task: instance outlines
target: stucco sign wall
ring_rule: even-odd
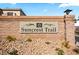
[[[74,20],[74,16],[72,15],[65,15],[63,16],[0,16],[0,47],[1,51],[0,49],[0,54],[4,54],[2,55],[7,54],[5,55],[9,54],[6,52],[13,52],[15,48],[16,51],[17,49],[17,54],[22,55],[53,55],[58,54],[58,51],[55,50],[58,49],[59,47],[59,49],[64,51],[64,54],[68,55],[71,54],[75,54],[73,53],[73,49],[75,46],[75,35],[74,31],[75,33]],[[64,42],[68,42],[69,46],[67,47],[70,47],[66,49],[62,43],[66,43]],[[13,41],[10,41],[11,40]]]
[[[57,33],[58,31],[58,22],[20,22],[20,33]]]

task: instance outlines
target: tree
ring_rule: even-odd
[[[2,16],[3,12],[3,11],[0,7],[0,16]]]

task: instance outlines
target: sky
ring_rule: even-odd
[[[0,8],[21,8],[25,13],[26,14],[29,16],[63,16],[64,14],[64,10],[69,9],[73,10],[72,13],[72,14],[77,15],[79,14],[78,10],[79,12],[79,7],[77,6],[61,6],[64,4],[58,3],[12,3],[14,4],[8,3],[0,3]]]
[[[72,10],[71,14],[75,15],[76,18],[78,18],[79,12],[79,3],[73,3],[75,4],[71,3],[0,3],[0,8],[21,8],[27,16],[63,16],[64,15],[64,11],[67,9],[71,9]],[[78,22],[78,24],[79,24],[79,23]]]

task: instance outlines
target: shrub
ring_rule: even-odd
[[[6,38],[9,42],[17,40],[16,39],[16,38],[11,36],[7,36]]]
[[[67,48],[70,48],[69,41],[66,41],[62,43],[63,46]]]
[[[14,49],[13,51],[9,52],[8,53],[8,54],[13,55],[19,55],[17,53],[18,51]]]
[[[50,44],[50,42],[45,42],[46,44]]]
[[[33,41],[29,38],[25,41],[30,42],[31,42]]]
[[[57,48],[55,50],[57,51],[61,48]]]
[[[58,48],[54,49],[56,50],[58,55],[64,55],[64,51],[62,49]]]
[[[72,50],[78,54],[79,54],[79,48],[76,48]]]

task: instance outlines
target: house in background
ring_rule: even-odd
[[[79,46],[79,26],[75,26],[75,44]]]
[[[9,9],[11,8],[6,8],[1,10],[3,11],[2,16],[26,16],[26,15],[22,10],[22,9],[15,8],[11,9],[13,8]]]

